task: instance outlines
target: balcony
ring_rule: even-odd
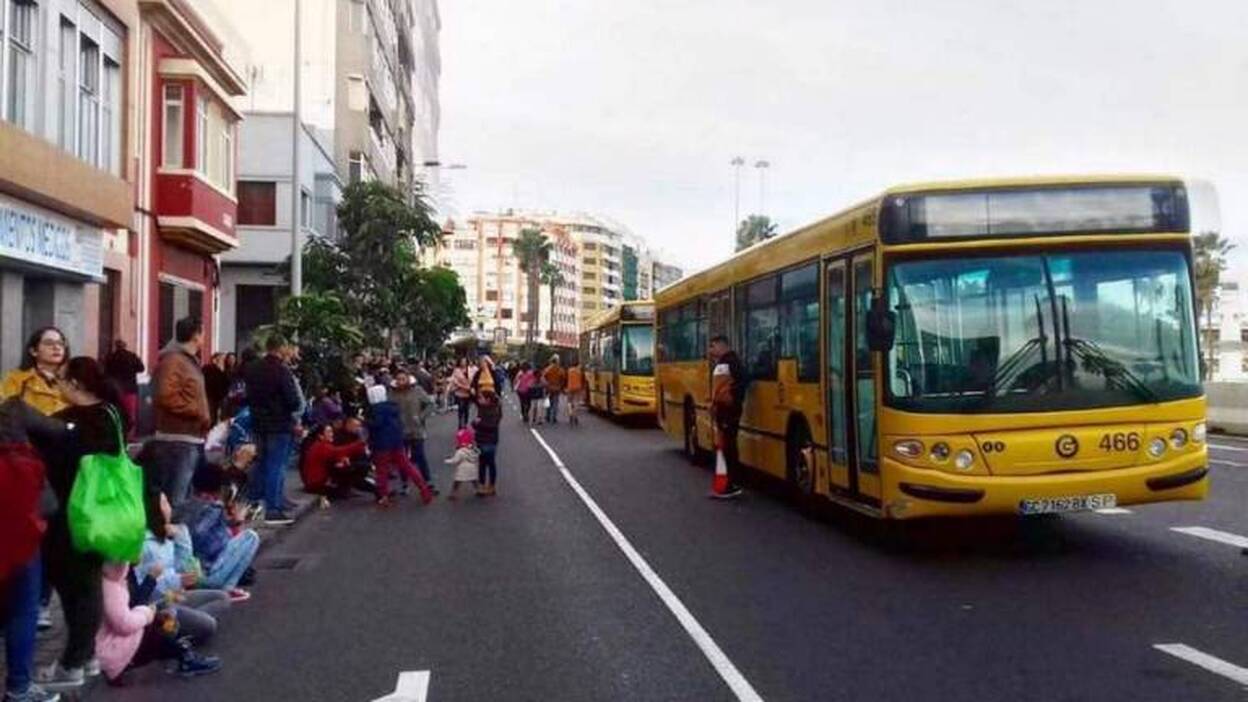
[[[239,244],[235,227],[237,203],[232,196],[207,181],[198,172],[184,169],[160,169],[157,174],[156,215],[162,237],[189,249],[208,255],[217,254],[236,248]]]

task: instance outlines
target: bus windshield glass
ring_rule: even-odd
[[[631,324],[622,326],[623,346],[621,374],[649,376],[654,374],[654,335],[652,326]]]
[[[1121,250],[973,258],[928,259],[895,263],[889,270],[889,305],[896,315],[896,339],[888,358],[888,393],[890,406],[920,412],[1033,412],[1131,405],[1198,396],[1201,392],[1188,258],[1178,250]]]
[[[937,239],[1065,234],[1186,232],[1189,228],[1189,215],[1185,189],[1179,184],[1119,185],[986,190],[891,196],[884,201],[881,219],[881,234],[888,243],[898,244]]]

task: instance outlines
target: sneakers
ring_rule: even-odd
[[[101,673],[100,664],[98,658],[93,657],[84,665],[84,677],[98,677]]]
[[[264,523],[269,526],[287,526],[294,523],[295,520],[284,512],[280,511],[273,511],[264,516]]]
[[[218,657],[209,655],[199,654],[189,650],[180,658],[175,674],[185,678],[201,676],[217,672],[221,669],[222,663]]]
[[[57,692],[81,687],[84,683],[85,679],[83,668],[64,668],[58,663],[54,663],[38,671],[36,678],[36,682],[45,689]]]
[[[251,599],[251,593],[241,588],[237,588],[230,589],[227,594],[231,603],[234,604],[244,602]]]
[[[53,624],[52,615],[50,606],[41,606],[38,614],[37,625],[37,629],[40,631],[45,631],[52,628]]]
[[[263,521],[265,512],[263,504],[259,502],[256,502],[249,505],[244,512],[244,519],[250,522]]]
[[[30,684],[25,692],[17,693],[11,691],[7,692],[3,698],[4,702],[59,702],[62,696],[58,693],[48,691],[35,684]]]

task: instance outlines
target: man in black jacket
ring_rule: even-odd
[[[252,501],[264,500],[267,523],[281,525],[292,523],[286,511],[296,506],[285,499],[285,472],[293,450],[295,415],[303,410],[301,396],[293,374],[283,359],[282,352],[286,340],[274,334],[266,341],[266,356],[250,364],[244,371],[247,400],[251,415],[252,431],[258,451],[258,469],[253,476],[249,489]]]

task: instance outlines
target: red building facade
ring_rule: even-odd
[[[216,255],[238,246],[236,231],[235,165],[237,161],[237,126],[241,118],[230,102],[246,93],[242,74],[225,57],[221,40],[186,0],[141,0],[142,26],[142,79],[144,139],[136,221],[140,230],[143,297],[146,304],[139,345],[152,366],[161,348],[173,338],[175,320],[194,315],[205,321],[206,356],[215,346],[218,307],[219,267]]]

